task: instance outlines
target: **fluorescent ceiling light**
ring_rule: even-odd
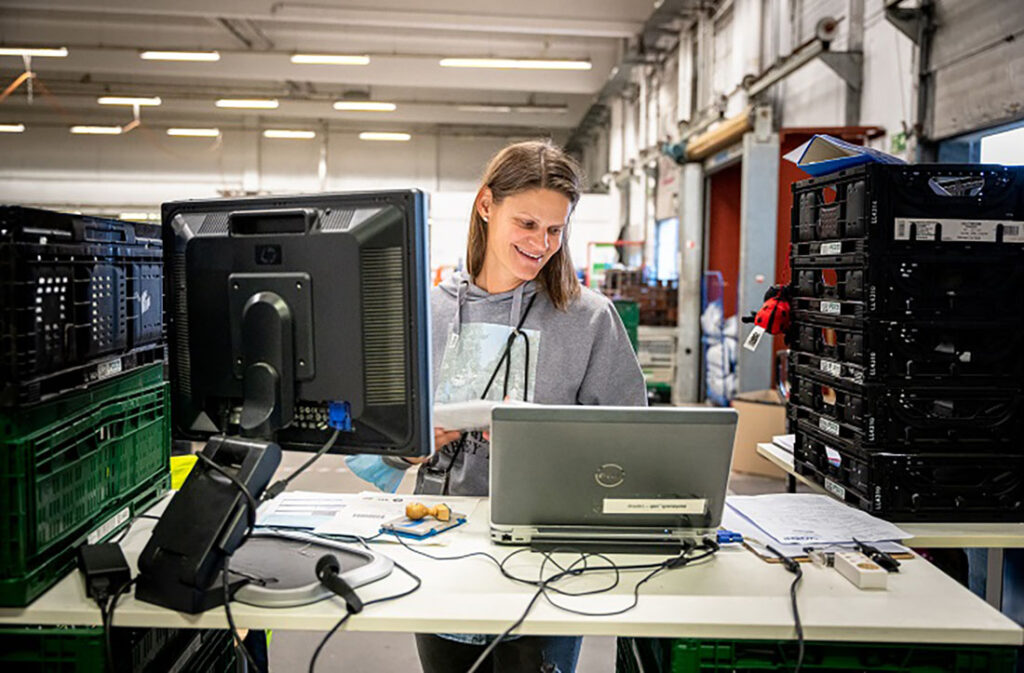
[[[263,132],[264,137],[268,138],[287,139],[312,139],[316,137],[315,131],[275,129],[268,129]]]
[[[21,56],[50,57],[63,58],[68,56],[68,50],[63,47],[59,48],[0,48],[0,56]]]
[[[159,214],[150,212],[123,212],[119,214],[117,219],[132,221],[155,221],[159,219]]]
[[[573,70],[589,70],[593,67],[589,61],[571,60],[510,59],[494,58],[445,58],[440,60],[440,65],[444,67],[513,69]]]
[[[361,132],[359,135],[359,139],[363,140],[378,141],[407,141],[411,139],[411,135],[407,133],[389,132]]]
[[[295,54],[291,56],[291,63],[296,64],[329,65],[368,65],[370,62],[370,57],[365,55],[320,54]]]
[[[337,101],[333,104],[334,110],[345,111],[374,111],[385,112],[394,111],[397,107],[395,103],[364,101]]]
[[[280,103],[275,99],[220,99],[216,101],[216,106],[222,108],[259,109],[277,109]]]
[[[160,97],[140,97],[118,96],[105,96],[97,98],[97,103],[105,105],[119,105],[132,106],[136,105],[143,106],[159,106],[162,102]]]
[[[24,124],[0,124],[0,133],[20,133],[24,132],[25,128]]]
[[[567,112],[567,106],[561,105],[514,105],[492,104],[466,104],[457,106],[458,111],[469,112],[492,113],[545,113],[562,114]]]
[[[69,131],[74,134],[85,134],[108,135],[118,135],[122,133],[122,126],[72,126]]]
[[[459,111],[468,112],[496,113],[512,113],[512,107],[505,105],[473,104],[471,105],[458,105],[457,108]]]
[[[139,57],[145,60],[182,61],[215,62],[220,60],[220,54],[216,51],[142,51]]]
[[[220,134],[219,129],[215,128],[169,128],[166,132],[168,136],[185,137],[218,137]]]

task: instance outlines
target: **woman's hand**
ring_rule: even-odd
[[[442,428],[434,427],[434,441],[435,451],[440,451],[442,447],[459,439],[462,433],[459,430],[449,431]],[[430,455],[425,457],[403,458],[408,462],[412,464],[421,464],[430,460]]]

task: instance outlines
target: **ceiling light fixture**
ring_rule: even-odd
[[[141,59],[146,60],[177,61],[206,62],[215,62],[220,60],[220,55],[218,51],[143,51],[139,54]]]
[[[217,137],[221,134],[218,128],[169,128],[166,132],[168,136],[183,137]]]
[[[396,110],[397,106],[393,103],[384,102],[362,101],[337,101],[333,103],[334,110],[345,111],[367,111],[388,112]]]
[[[149,212],[140,212],[131,211],[119,213],[117,219],[129,221],[159,221],[160,217],[159,213]]]
[[[393,132],[361,132],[358,139],[372,141],[399,141],[397,142],[408,141],[411,139],[411,135],[407,133]]]
[[[366,55],[319,54],[293,54],[290,61],[294,64],[325,65],[368,65],[370,62],[370,57]]]
[[[507,69],[575,70],[590,70],[593,66],[589,61],[573,60],[510,59],[502,58],[444,58],[438,63],[443,67],[480,68]]]
[[[21,133],[25,131],[25,125],[20,123],[16,124],[0,124],[0,133]]]
[[[104,105],[142,106],[159,106],[163,103],[160,97],[139,97],[117,96],[105,96],[97,98],[97,103]]]
[[[0,49],[0,56],[19,56],[42,57],[64,58],[68,56],[68,51],[65,47],[57,48],[9,48],[5,47]]]
[[[216,106],[222,108],[249,109],[274,109],[278,108],[279,104],[278,100],[274,99],[217,99]]]
[[[120,126],[83,126],[72,126],[69,131],[73,134],[111,135],[118,135],[123,132],[123,128]]]
[[[284,139],[312,139],[316,137],[315,131],[297,130],[273,129],[265,129],[262,135],[267,138]]]

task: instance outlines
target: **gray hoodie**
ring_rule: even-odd
[[[520,336],[514,340],[508,365],[499,367],[486,398],[500,400],[507,394],[509,398],[547,404],[642,406],[646,404],[645,384],[639,365],[619,316],[609,298],[583,287],[580,296],[564,311],[557,309],[533,280],[507,292],[491,294],[472,283],[467,274],[457,274],[431,292],[434,401],[440,403],[480,399],[515,327],[529,308]],[[489,443],[478,433],[467,433],[458,441],[443,447],[427,465],[450,465],[447,494],[481,496],[488,494]],[[417,492],[423,492],[423,469],[417,478]],[[399,461],[388,460],[397,467]]]

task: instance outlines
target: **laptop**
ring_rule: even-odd
[[[711,533],[719,526],[724,506],[737,419],[736,410],[718,408],[544,406],[496,407],[492,412],[490,458],[491,538],[495,543],[544,547],[602,542],[608,550],[629,551],[632,546],[678,546]]]

